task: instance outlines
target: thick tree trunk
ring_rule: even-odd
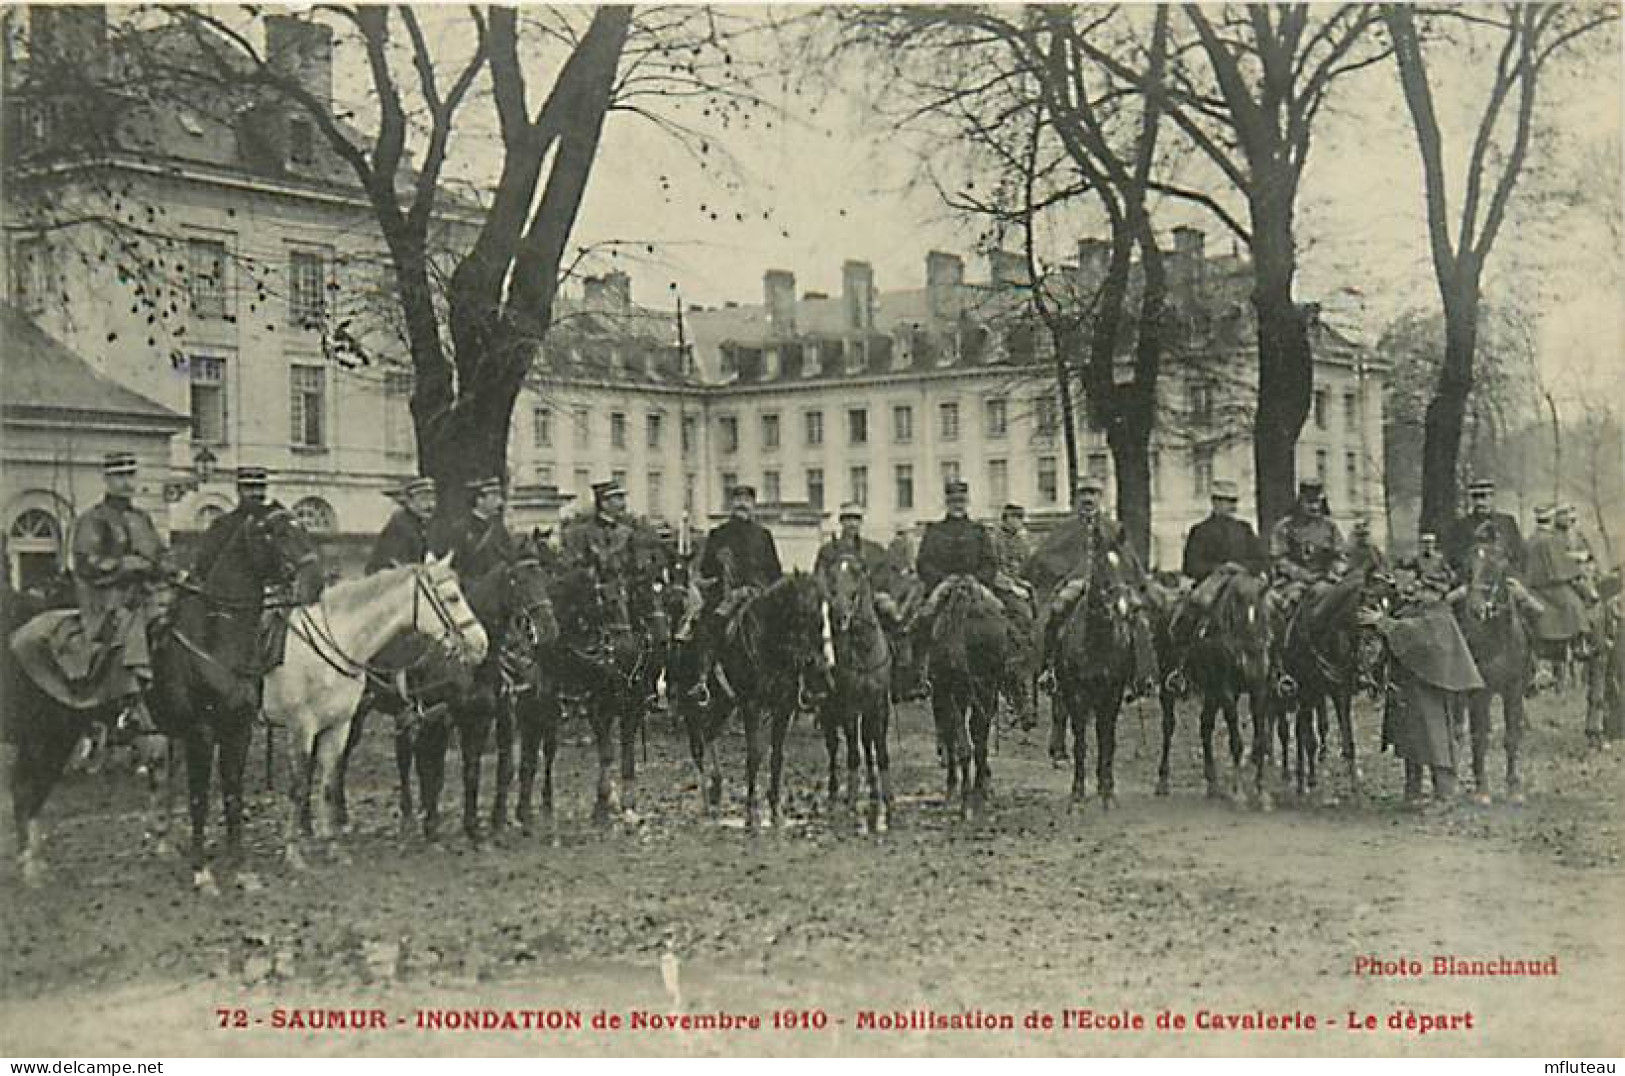
[[[1457,281],[1445,303],[1445,351],[1437,385],[1426,411],[1424,427],[1421,529],[1442,535],[1456,516],[1458,501],[1457,484],[1461,442],[1467,410],[1474,383],[1474,362],[1480,301],[1478,282],[1464,271],[1465,279]]]
[[[1149,408],[1142,417],[1142,409],[1126,402],[1121,404],[1117,421],[1113,423],[1108,436],[1117,482],[1117,512],[1132,547],[1143,564],[1149,564],[1152,515],[1149,435],[1150,431]]]
[[[1299,436],[1312,402],[1313,362],[1306,316],[1294,301],[1295,254],[1291,194],[1271,198],[1271,190],[1285,184],[1262,185],[1252,201],[1254,281],[1253,302],[1256,317],[1259,373],[1253,442],[1256,492],[1260,532],[1266,534],[1290,509],[1295,496],[1295,455]]]

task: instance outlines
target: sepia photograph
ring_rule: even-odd
[[[1542,3],[8,4],[0,19],[0,1057],[127,1062],[131,1074],[180,1058],[792,1057],[1538,1057],[1552,1073],[1625,1053],[1625,51],[1618,0]]]

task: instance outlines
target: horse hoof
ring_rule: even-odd
[[[43,887],[49,876],[49,872],[43,860],[33,856],[25,856],[21,863],[21,874],[24,885],[31,889],[38,889]]]
[[[285,851],[285,861],[290,869],[299,872],[308,871],[308,864],[301,850],[297,846],[289,845]]]
[[[168,861],[178,858],[178,851],[176,845],[167,838],[160,837],[155,847],[154,854],[160,860]]]
[[[1206,796],[1208,799],[1221,800],[1226,798],[1224,793],[1220,787],[1215,782],[1208,782],[1206,789]]]
[[[329,849],[329,857],[331,862],[336,865],[347,867],[353,865],[354,861],[353,857],[343,846],[335,844]]]
[[[1117,799],[1114,793],[1107,793],[1100,796],[1102,809],[1108,811],[1117,807]]]
[[[1274,809],[1274,799],[1268,791],[1260,791],[1257,802],[1258,810],[1263,813],[1271,813]]]
[[[221,892],[212,872],[207,866],[194,872],[193,881],[194,889],[205,896],[212,897],[219,897]]]
[[[1169,782],[1165,779],[1159,779],[1154,794],[1159,797],[1167,797],[1170,793],[1170,787]]]
[[[1473,794],[1472,799],[1473,803],[1480,807],[1489,807],[1492,803],[1492,797],[1488,791],[1481,790]]]
[[[265,887],[257,874],[253,872],[246,871],[236,873],[236,884],[239,890],[245,893],[257,893],[263,891]]]

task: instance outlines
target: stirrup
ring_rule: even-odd
[[[1276,689],[1279,694],[1288,698],[1296,696],[1298,691],[1298,683],[1291,675],[1282,673],[1276,681]]]
[[[1163,686],[1166,691],[1177,696],[1184,696],[1189,689],[1189,684],[1182,668],[1175,668],[1168,673],[1164,679]]]
[[[1055,674],[1052,667],[1046,667],[1040,673],[1037,683],[1038,688],[1047,695],[1053,696],[1057,686]]]

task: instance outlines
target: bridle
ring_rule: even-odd
[[[403,669],[383,669],[348,655],[332,633],[325,593],[314,605],[300,607],[289,627],[328,665],[347,678],[365,677],[379,687],[393,689]],[[472,650],[467,633],[479,623],[464,601],[465,613],[460,617],[453,613],[448,603],[439,593],[439,581],[431,578],[429,567],[413,565],[410,569],[413,580],[413,607],[410,631],[423,635],[422,610],[426,604],[443,632],[435,639],[442,652],[456,662]],[[430,655],[427,651],[406,669],[425,663]],[[447,575],[446,580],[455,583],[455,577]],[[320,613],[320,620],[312,613],[313,609]]]

